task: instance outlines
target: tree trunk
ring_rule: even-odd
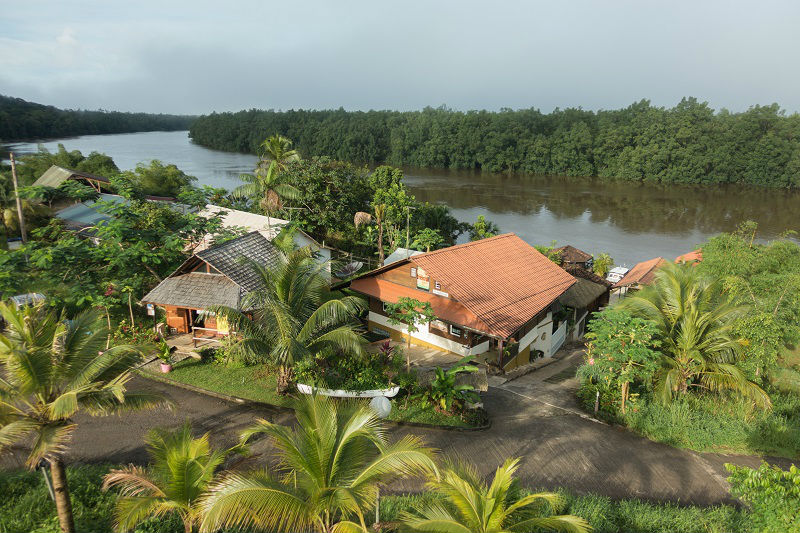
[[[628,396],[629,382],[624,382],[621,387],[621,411],[624,416],[626,409],[626,404]]]
[[[292,369],[288,366],[283,365],[279,366],[276,387],[276,392],[281,395],[287,394],[290,388],[293,376],[292,375]]]
[[[411,335],[410,330],[407,326],[407,345],[406,354],[407,372],[410,372],[410,355],[411,339]]]
[[[55,496],[55,501],[60,527],[62,533],[74,533],[75,531],[73,514],[66,476],[65,466],[61,458],[49,459],[51,467],[51,471]]]
[[[134,315],[133,315],[131,298],[132,300],[132,294],[130,291],[129,294],[128,303],[131,321],[131,327],[135,327]]]
[[[379,228],[378,233],[378,252],[379,258],[378,257],[379,264],[378,262],[378,267],[382,267],[384,262],[383,239],[383,227],[382,222],[379,218],[378,223]]]
[[[107,351],[110,347],[112,331],[112,329],[109,310],[107,306],[105,307],[104,307],[106,314],[107,318],[108,332],[106,347]]]

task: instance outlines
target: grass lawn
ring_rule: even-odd
[[[177,363],[169,374],[156,374],[144,372],[159,379],[171,380],[227,395],[280,406],[291,407],[293,402],[293,396],[283,396],[276,393],[276,376],[265,367],[254,366],[244,367],[229,367],[189,358]],[[437,412],[431,408],[425,408],[420,401],[411,400],[406,409],[404,398],[392,402],[393,408],[388,420],[457,427],[471,427],[468,423],[457,417],[449,416]]]
[[[724,505],[707,508],[691,506],[679,506],[668,503],[650,503],[639,500],[613,501],[606,497],[595,495],[576,496],[564,491],[558,491],[566,498],[566,507],[563,512],[584,517],[593,527],[595,533],[656,533],[669,532],[696,533],[754,533],[747,511]],[[40,473],[25,471],[0,471],[0,531],[7,533],[57,533],[59,529],[54,504],[50,499]],[[101,490],[102,478],[114,465],[68,466],[67,473],[77,530],[83,532],[99,532],[112,531],[112,514],[116,500],[115,492]],[[388,495],[381,498],[381,522],[395,522],[403,512],[411,510],[437,497],[429,492],[415,495]],[[133,529],[134,533],[173,533],[184,529],[176,517],[168,515],[157,519],[148,519]],[[366,515],[371,519],[375,514],[371,512]]]

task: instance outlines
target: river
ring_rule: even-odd
[[[618,264],[630,266],[637,262],[659,256],[671,259],[694,248],[716,233],[734,230],[739,223],[749,219],[758,222],[760,239],[773,239],[788,229],[800,230],[800,193],[734,186],[665,186],[616,182],[608,183],[590,179],[542,176],[510,176],[458,171],[407,169],[405,181],[411,193],[421,200],[448,205],[459,220],[472,221],[482,214],[499,225],[503,232],[513,231],[531,244],[570,244],[594,254],[608,251]],[[231,189],[238,184],[238,175],[253,170],[255,156],[211,150],[191,143],[186,132],[146,132],[126,134],[86,136],[41,142],[52,151],[62,142],[68,150],[97,151],[110,155],[121,169],[131,169],[139,162],[156,159],[175,164],[185,172],[198,178],[198,183]],[[20,155],[36,151],[38,142],[6,145]]]

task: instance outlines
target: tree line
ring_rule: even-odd
[[[118,112],[112,111],[65,110],[54,107],[26,101],[22,99],[0,95],[0,140],[7,141],[40,138],[49,138],[79,135],[125,133],[143,131],[175,131],[188,129],[194,117],[181,115]]]
[[[646,99],[619,110],[557,109],[548,114],[535,109],[459,112],[442,107],[410,112],[389,111],[301,110],[280,111],[251,109],[233,113],[215,113],[199,117],[190,127],[190,137],[198,144],[220,150],[255,153],[266,136],[277,132],[292,139],[302,156],[328,156],[340,160],[375,164],[575,176],[597,176],[604,179],[639,182],[716,184],[731,183],[790,188],[800,186],[800,114],[787,114],[776,104],[752,107],[745,112],[715,111],[705,102],[686,97],[673,108],[655,107]]]

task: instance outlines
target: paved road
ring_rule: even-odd
[[[625,430],[596,422],[579,412],[569,391],[571,381],[545,380],[574,363],[567,359],[499,387],[491,387],[485,398],[485,405],[493,420],[492,428],[485,431],[467,432],[392,426],[389,432],[394,437],[409,433],[422,435],[429,444],[452,456],[461,457],[476,464],[482,473],[490,473],[507,457],[522,457],[520,476],[526,486],[549,489],[563,487],[579,492],[595,492],[615,498],[634,497],[705,505],[729,501],[723,464],[730,461],[753,466],[759,463],[757,458],[699,454],[648,441]],[[238,434],[256,418],[266,418],[279,423],[292,423],[292,414],[284,410],[239,405],[137,377],[131,384],[131,389],[145,389],[161,393],[172,399],[178,407],[175,411],[162,410],[127,414],[120,417],[100,418],[80,417],[68,460],[82,462],[145,463],[146,455],[142,439],[149,428],[177,426],[189,418],[197,431],[209,431],[214,445],[229,446],[236,441]],[[253,444],[254,452],[270,455],[266,441]],[[420,483],[406,483],[392,488],[398,490],[420,490]],[[5,456],[3,466],[19,465],[19,459]]]

